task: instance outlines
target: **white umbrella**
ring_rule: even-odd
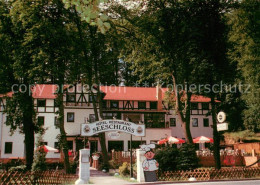
[[[213,139],[208,137],[203,136],[199,136],[201,137],[198,137],[194,139],[193,140],[194,143],[213,143]]]
[[[59,152],[59,150],[49,146],[45,145],[41,146],[46,153],[49,152]]]
[[[171,136],[169,137],[168,138],[168,143],[171,144],[178,144],[185,143],[185,140],[177,138]]]

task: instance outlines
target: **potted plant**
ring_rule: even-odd
[[[94,152],[92,155],[92,159],[94,160],[98,160],[101,155],[100,152]]]

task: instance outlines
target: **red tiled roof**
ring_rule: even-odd
[[[42,99],[55,99],[56,97],[55,93],[57,88],[57,85],[51,84],[38,84],[34,86],[31,91],[32,93],[33,98]],[[6,97],[4,96],[11,97],[15,93],[13,92],[9,92],[5,94],[0,94],[0,97]]]
[[[156,87],[134,87],[114,86],[102,86],[100,87],[101,91],[105,93],[105,95],[104,99],[107,100],[120,100],[141,101],[157,101],[156,92]],[[55,93],[57,89],[57,85],[51,84],[38,84],[32,89],[33,97],[33,98],[42,99],[55,99],[56,97]],[[210,98],[199,95],[192,95],[191,100],[191,102],[210,102]],[[14,92],[10,92],[5,94],[0,94],[0,98],[6,96],[11,97],[13,93]],[[165,93],[168,89],[166,88],[161,88],[162,92],[162,100],[163,100]],[[218,102],[220,101],[215,101]]]
[[[146,101],[157,101],[156,94],[156,88],[144,87],[133,87],[115,86],[102,86],[100,87],[101,91],[105,93],[105,95],[104,99],[107,100],[127,100]]]
[[[57,89],[57,85],[51,84],[37,84],[37,86],[36,84],[32,90],[33,95],[32,93],[33,98],[42,99],[55,99],[56,97],[55,93]]]
[[[14,92],[7,92],[9,93],[1,94],[0,93],[0,97],[12,97],[13,93]]]
[[[156,87],[126,87],[120,86],[122,87],[114,86],[101,86],[101,91],[105,93],[105,95],[104,99],[107,100],[127,100],[146,101],[157,101],[156,92]],[[199,95],[192,95],[191,100],[191,102],[209,102],[211,101],[210,98]],[[166,91],[168,91],[168,88],[161,88],[162,92],[162,98],[163,100]]]
[[[209,102],[212,100],[210,98],[199,95],[192,95],[191,98],[191,102]],[[220,101],[215,101],[218,102]]]

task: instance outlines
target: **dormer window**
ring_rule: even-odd
[[[44,99],[38,99],[37,102],[37,106],[40,107],[45,107],[46,105],[46,100]]]

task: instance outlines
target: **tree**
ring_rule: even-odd
[[[99,32],[96,27],[93,27],[84,22],[81,22],[77,16],[75,22],[77,26],[78,34],[80,41],[80,45],[79,49],[82,54],[82,59],[81,64],[85,70],[82,70],[82,83],[87,83],[89,87],[90,96],[98,98],[93,98],[93,105],[95,117],[95,120],[98,121],[103,118],[103,109],[102,111],[103,103],[102,105],[103,97],[99,85],[102,83],[113,83],[118,84],[117,79],[118,67],[118,61],[117,57],[118,53],[114,51],[115,49],[111,47],[112,42],[111,37],[108,33],[104,35]],[[105,134],[101,133],[99,136],[99,140],[101,147],[102,152],[105,166],[109,165],[108,164],[108,158],[105,139]],[[108,70],[112,67],[112,70]],[[112,81],[106,81],[110,80]]]
[[[12,66],[13,62],[12,58],[10,54],[15,43],[12,38],[12,34],[11,28],[12,30],[12,24],[10,16],[8,16],[9,10],[9,3],[1,1],[0,4],[0,67],[1,65],[0,72],[0,80],[1,78],[0,85],[0,93],[5,93],[10,91],[11,87],[15,81]]]
[[[7,119],[6,124],[11,126],[11,131],[15,130],[16,128],[20,128],[20,131],[25,135],[26,165],[27,169],[31,169],[32,161],[33,163],[34,143],[34,134],[37,130],[37,126],[35,122],[35,114],[33,104],[32,96],[30,92],[31,88],[30,84],[32,84],[32,77],[29,73],[31,61],[29,56],[26,50],[22,44],[24,36],[24,28],[21,23],[18,19],[17,15],[17,11],[21,6],[20,1],[11,2],[10,1],[0,2],[7,7],[5,13],[1,15],[4,25],[3,26],[6,30],[3,29],[2,36],[8,39],[9,38],[13,38],[9,40],[10,44],[4,51],[5,56],[8,62],[6,66],[13,70],[13,75],[10,76],[12,80],[9,82],[14,82],[22,84],[24,88],[22,93],[19,89],[13,94],[12,99],[7,100],[6,110],[5,111],[8,115]],[[8,25],[5,23],[9,23]]]
[[[129,36],[132,32],[131,41],[127,43],[129,50],[123,53],[127,56],[125,60],[133,63],[134,68],[143,74],[139,78],[155,76],[164,80],[172,83],[173,89],[172,93],[169,93],[169,99],[173,104],[183,128],[188,143],[192,143],[192,139],[190,131],[190,102],[192,94],[198,94],[210,97],[211,101],[211,113],[213,120],[214,150],[216,164],[216,168],[220,169],[219,144],[219,136],[217,130],[216,114],[217,110],[216,99],[221,91],[214,92],[215,83],[226,82],[232,82],[234,75],[233,70],[235,66],[228,62],[226,55],[226,30],[224,13],[228,14],[233,4],[232,2],[225,2],[213,0],[211,1],[200,0],[198,1],[150,1],[137,13],[133,11],[128,11],[123,8],[118,8],[118,12],[124,19],[119,26],[124,28]],[[190,87],[195,84],[195,90]],[[201,83],[205,86],[201,88]]]
[[[236,63],[239,71],[241,75],[238,81],[243,84],[243,88],[240,89],[242,94],[242,98],[245,102],[246,108],[244,111],[244,127],[255,132],[259,132],[260,128],[260,117],[259,113],[260,109],[259,87],[260,81],[260,73],[259,75],[260,67],[259,63],[260,57],[259,58],[260,34],[260,26],[259,22],[260,4],[259,0],[243,0],[236,9],[232,13],[228,15],[229,25],[230,26],[229,39],[230,46],[229,50],[229,54],[230,60]]]
[[[123,19],[118,22],[118,27],[129,41],[125,41],[128,49],[124,49],[122,55],[126,57],[122,59],[131,63],[132,63],[132,67],[139,76],[140,81],[150,80],[153,79],[156,81],[159,79],[172,83],[173,89],[171,94],[175,100],[174,107],[181,122],[187,142],[192,143],[192,137],[190,131],[190,106],[191,92],[184,88],[194,82],[193,74],[193,70],[198,63],[197,59],[193,57],[194,44],[191,38],[195,35],[188,26],[192,22],[190,19],[191,13],[186,2],[158,1],[149,1],[145,6],[145,8],[139,8],[138,10],[130,11],[123,7],[118,6],[117,11]]]
[[[18,93],[13,96],[12,101],[17,102],[12,104],[17,106],[7,110],[9,116],[7,120],[7,124],[11,125],[15,128],[19,127],[25,134],[26,158],[27,164],[27,168],[30,169],[32,164],[34,144],[34,132],[37,132],[37,126],[35,121],[35,113],[30,84],[39,83],[57,83],[59,87],[58,89],[57,102],[59,109],[59,114],[61,138],[61,142],[65,158],[65,165],[66,172],[69,172],[68,147],[67,148],[66,134],[64,128],[63,89],[64,83],[75,78],[75,71],[70,71],[75,65],[72,58],[77,55],[75,50],[71,50],[76,43],[73,42],[73,26],[70,21],[71,10],[66,10],[62,2],[58,0],[52,1],[27,1],[17,0],[11,2],[11,6],[9,15],[13,24],[10,34],[15,42],[10,53],[14,62],[12,66],[14,73],[15,79],[24,84],[27,89],[26,93]],[[20,119],[15,115],[21,115]],[[74,53],[69,51],[75,51]]]
[[[232,1],[228,2],[217,1],[213,0],[207,1],[202,0],[198,1],[193,1],[191,4],[194,12],[193,19],[195,23],[193,28],[197,31],[197,37],[193,38],[196,44],[197,52],[197,56],[200,61],[200,65],[196,71],[197,72],[195,76],[197,83],[205,85],[204,87],[199,90],[201,95],[208,96],[211,100],[211,112],[213,123],[214,152],[215,166],[216,170],[221,168],[219,147],[219,142],[220,138],[219,134],[217,130],[217,120],[216,122],[217,107],[216,100],[222,92],[220,85],[216,88],[216,84],[220,84],[220,82],[227,83],[233,83],[234,75],[234,65],[227,60],[227,36],[226,21],[224,15],[229,13],[233,6]],[[208,83],[208,88],[205,87]],[[199,11],[195,11],[199,8]]]

